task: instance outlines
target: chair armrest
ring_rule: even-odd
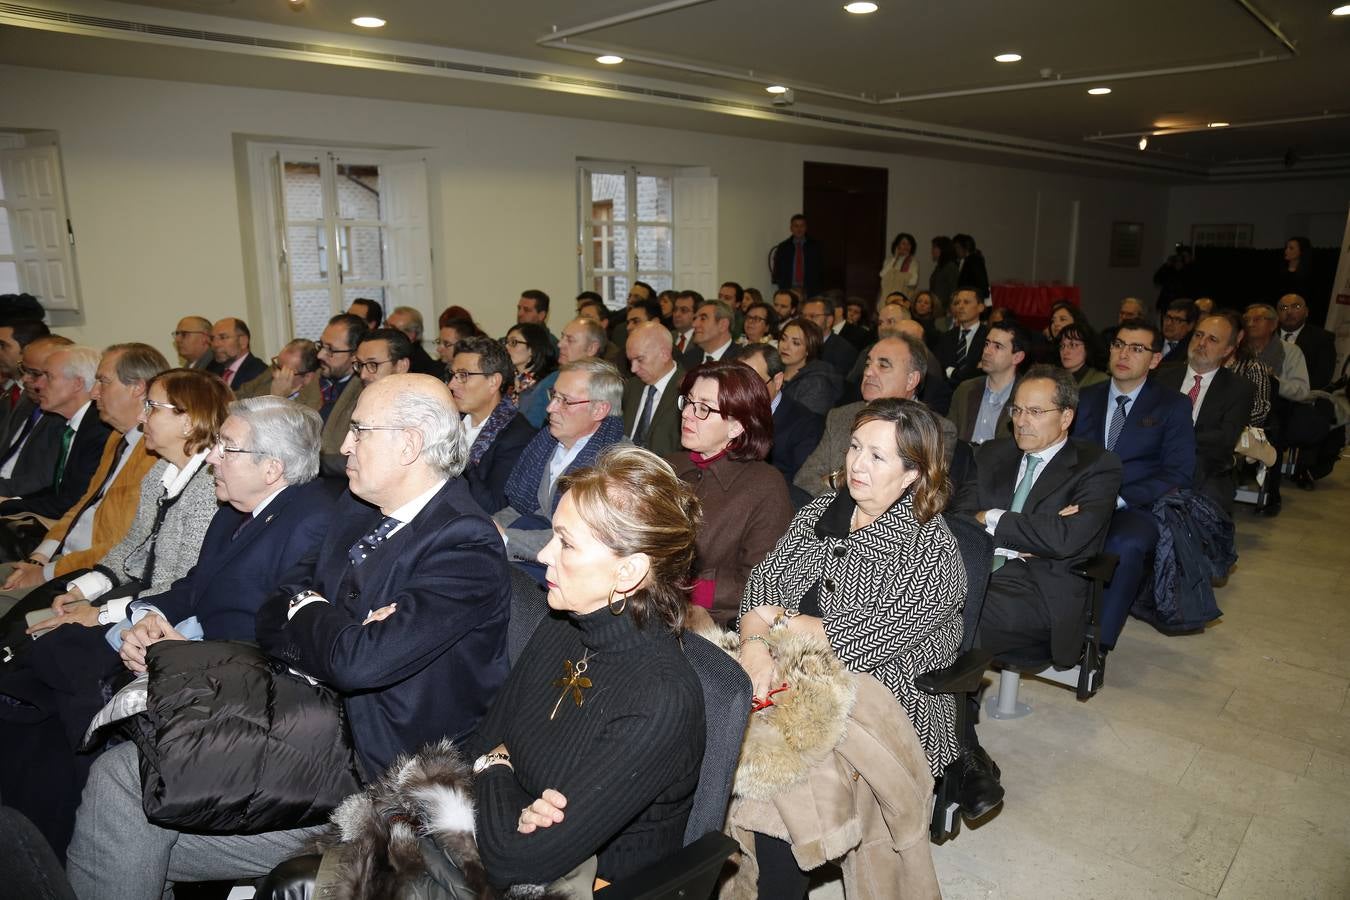
[[[1104,584],[1110,581],[1119,561],[1117,555],[1102,553],[1098,553],[1081,563],[1071,567],[1071,573]]]
[[[945,668],[925,673],[917,677],[915,683],[920,690],[932,695],[966,693],[976,690],[983,680],[983,675],[993,658],[993,653],[979,649],[972,649],[958,657],[953,664]]]

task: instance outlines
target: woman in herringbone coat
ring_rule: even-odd
[[[836,488],[800,510],[773,551],[751,572],[740,608],[741,660],[752,680],[756,696],[763,697],[779,681],[765,636],[774,626],[823,638],[848,670],[872,675],[893,693],[913,723],[935,777],[960,754],[955,727],[955,697],[923,695],[915,686],[916,676],[952,664],[960,647],[966,578],[956,541],[940,516],[948,494],[947,468],[938,418],[919,402],[884,398],[864,407],[855,419],[844,469],[835,476]],[[761,852],[760,896],[791,896],[797,893],[796,871],[783,871],[793,857],[765,848],[776,861],[766,866]],[[765,877],[787,876],[766,894]]]

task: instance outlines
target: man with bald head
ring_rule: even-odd
[[[184,367],[195,369],[208,369],[214,361],[214,355],[212,349],[212,323],[206,318],[199,316],[186,316],[180,320],[172,334],[176,353]]]
[[[447,386],[429,375],[392,375],[366,387],[358,398],[343,447],[349,479],[321,545],[259,609],[256,624],[257,643],[275,660],[331,687],[341,698],[363,781],[374,782],[397,757],[443,739],[458,743],[474,729],[506,676],[510,580],[501,536],[473,499],[461,474],[469,454],[464,429]],[[128,742],[104,754],[94,765],[68,857],[68,873],[77,897],[158,897],[169,883],[259,877],[283,860],[304,852],[324,826],[242,835],[181,833],[149,823],[142,809],[142,786],[136,745]]]
[[[673,360],[672,334],[657,321],[641,323],[629,334],[625,348],[629,366],[635,378],[626,379],[622,400],[624,434],[634,443],[661,456],[681,450],[681,415],[676,403],[686,371]]]
[[[866,403],[883,398],[915,399],[927,366],[926,348],[921,340],[908,335],[882,338],[868,350],[861,388],[862,400],[834,408],[827,414],[824,432],[819,444],[799,470],[792,483],[812,496],[819,496],[829,489],[828,476],[842,466],[851,436],[853,419]],[[940,417],[944,440],[944,453],[948,463],[952,461],[957,439],[956,428],[949,420]]]
[[[217,374],[232,390],[237,389],[265,372],[268,366],[250,352],[251,335],[247,325],[240,318],[223,318],[212,326],[210,339],[213,356],[213,363],[209,370]]]

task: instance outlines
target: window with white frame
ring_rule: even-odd
[[[716,180],[704,170],[589,161],[579,164],[580,289],[598,292],[611,309],[623,308],[633,281],[642,280],[658,291],[690,288],[706,292],[716,279]]]
[[[53,138],[36,138],[32,144],[21,134],[0,133],[0,294],[26,292],[36,297],[47,310],[78,311],[80,307],[75,274],[74,235],[66,204],[59,149]]]
[[[359,298],[375,299],[387,312],[400,304],[419,309],[425,321],[433,320],[427,184],[424,161],[418,155],[384,151],[250,144],[256,244],[260,260],[260,286],[270,346],[277,346],[293,337],[318,338],[329,318]]]

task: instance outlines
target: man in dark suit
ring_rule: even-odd
[[[184,640],[195,621],[204,639],[253,641],[258,608],[294,566],[317,551],[331,519],[334,493],[317,481],[319,420],[316,412],[280,398],[268,397],[235,402],[206,461],[215,467],[217,496],[224,504],[211,520],[194,567],[162,593],[141,596],[128,606],[129,620],[110,633],[130,632],[121,642],[122,660],[135,672],[144,671],[146,648],[162,640]],[[19,740],[0,742],[0,789],[7,804],[17,806],[36,822],[58,853],[64,856],[83,784],[94,755],[76,753],[90,719],[104,703],[99,682],[118,661],[103,628],[69,624],[56,627],[42,639],[26,668],[5,672],[0,690],[27,705],[25,722],[6,719],[7,734]]]
[[[251,335],[247,324],[239,318],[225,318],[212,325],[211,343],[214,360],[211,370],[220,376],[231,389],[237,389],[267,371],[267,365],[250,352]]]
[[[980,369],[985,375],[960,382],[953,394],[950,415],[961,440],[979,444],[1011,433],[1011,421],[1007,410],[1017,376],[1029,356],[1029,337],[1018,325],[1002,321],[989,326],[985,342],[980,351]]]
[[[1324,390],[1334,376],[1337,355],[1334,335],[1330,331],[1308,323],[1309,312],[1305,299],[1296,294],[1289,294],[1280,298],[1276,307],[1279,323],[1279,339],[1284,342],[1295,342],[1303,354],[1307,369],[1310,390]]]
[[[63,422],[59,416],[43,412],[37,387],[37,373],[45,371],[48,358],[58,350],[73,345],[67,337],[48,335],[29,342],[22,352],[21,379],[23,391],[0,439],[0,498],[21,496],[50,485],[53,474],[53,463],[59,453]]]
[[[962,485],[952,509],[973,517],[991,534],[995,547],[994,568],[982,604],[968,604],[964,612],[966,635],[974,637],[974,645],[1000,655],[1048,659],[1060,667],[1078,663],[1084,636],[1084,612],[1089,599],[1089,583],[1071,572],[1073,566],[1100,551],[1110,522],[1121,477],[1120,459],[1094,443],[1069,437],[1080,395],[1071,376],[1058,367],[1037,365],[1019,381],[1013,396],[1014,435],[986,442],[976,449],[978,476]],[[975,703],[967,733],[966,786],[960,802],[968,815],[977,817],[997,805],[1002,796],[997,768],[974,740]]]
[[[1187,361],[1187,347],[1192,333],[1199,319],[1199,311],[1192,300],[1180,298],[1170,302],[1162,320],[1162,329],[1164,341],[1163,351],[1163,364]]]
[[[469,448],[469,459],[464,475],[474,498],[485,512],[492,513],[506,506],[505,484],[521,453],[537,432],[504,394],[514,378],[514,367],[500,342],[484,336],[463,338],[458,344],[450,368],[449,385],[451,393],[462,416]]]
[[[934,349],[942,365],[950,383],[954,386],[964,380],[981,375],[978,365],[982,348],[989,329],[980,321],[981,303],[976,291],[970,288],[961,288],[954,292],[949,305],[949,311],[952,318],[952,327],[939,338]]]
[[[1153,378],[1157,383],[1186,397],[1192,409],[1197,455],[1193,486],[1209,495],[1231,515],[1236,484],[1234,474],[1234,448],[1250,418],[1254,395],[1253,383],[1224,367],[1241,338],[1240,321],[1235,315],[1220,314],[1205,317],[1198,322],[1190,339],[1187,364],[1162,364]]]
[[[812,298],[801,304],[801,317],[811,321],[819,327],[824,337],[820,352],[820,358],[831,365],[843,378],[848,376],[859,354],[858,349],[850,342],[834,332],[836,312],[831,301],[825,298]]]
[[[634,378],[625,379],[622,400],[623,427],[625,436],[635,444],[663,456],[682,450],[681,414],[677,404],[686,371],[674,362],[671,333],[658,322],[645,322],[628,333],[625,351]]]
[[[214,362],[214,355],[212,351],[212,323],[207,318],[191,315],[181,318],[172,334],[175,350],[183,366],[188,368],[210,370]]]
[[[807,236],[807,219],[800,213],[793,216],[790,221],[790,236],[775,247],[773,258],[773,282],[779,290],[795,289],[799,296],[811,297],[823,289],[824,268],[823,249],[819,241]]]
[[[90,396],[101,353],[90,347],[68,346],[59,348],[48,356],[44,367],[35,373],[34,387],[43,413],[59,417],[60,435],[54,456],[47,458],[50,477],[44,486],[0,502],[0,515],[12,516],[21,513],[52,521],[59,519],[84,495],[94,471],[98,468],[111,428],[97,415]],[[35,540],[24,549],[25,553],[37,545]]]
[[[411,345],[410,360],[410,371],[414,374],[427,374],[444,381],[446,377],[446,366],[431,356],[424,347],[424,320],[419,310],[409,306],[398,306],[390,312],[386,323],[386,327],[398,330],[407,337]]]
[[[781,393],[784,379],[784,368],[778,350],[767,344],[753,344],[747,346],[739,360],[754,370],[766,384],[770,395],[774,432],[774,438],[769,462],[783,474],[795,499],[809,499],[810,495],[792,485],[793,478],[819,442],[824,429],[825,419]]]
[[[688,371],[707,361],[732,361],[739,355],[740,347],[734,343],[731,332],[736,312],[727,304],[719,300],[706,300],[698,308],[693,319],[693,341],[677,361],[684,370]]]
[[[1110,380],[1083,390],[1073,436],[1102,446],[1119,456],[1124,471],[1105,550],[1120,558],[1115,574],[1103,592],[1102,647],[1113,648],[1138,592],[1158,539],[1157,525],[1151,511],[1153,503],[1170,491],[1190,487],[1194,481],[1197,448],[1188,398],[1148,379],[1149,373],[1160,365],[1162,341],[1158,328],[1140,319],[1127,319],[1121,324],[1110,346]]]

